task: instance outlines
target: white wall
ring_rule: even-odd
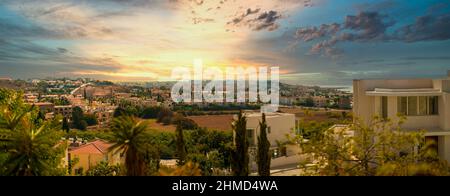
[[[287,136],[288,134],[293,135],[295,126],[295,114],[289,114],[283,113],[281,114],[275,114],[273,117],[269,114],[266,115],[266,121],[269,128],[270,126],[270,133],[267,134],[269,142],[270,142],[272,147],[276,147],[277,145],[276,141],[280,141],[282,142],[288,140]],[[247,129],[254,129],[255,131],[254,144],[257,144],[257,138],[260,133],[259,127],[259,123],[261,120],[261,115],[256,115],[252,114],[252,115],[247,117]]]
[[[448,136],[439,136],[438,139],[438,151],[439,157],[443,158],[444,159],[448,162],[450,163],[450,136],[446,135]]]

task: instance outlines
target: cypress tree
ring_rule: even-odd
[[[176,128],[176,146],[177,150],[178,160],[177,164],[180,165],[184,165],[184,164],[186,160],[186,153],[187,155],[186,148],[183,133],[183,131],[181,123],[178,123],[177,127]]]
[[[62,130],[68,132],[69,132],[70,128],[68,121],[66,117],[64,117],[62,123]]]
[[[262,117],[262,121],[259,123],[260,127],[260,134],[258,138],[257,162],[258,168],[258,174],[261,176],[270,176],[270,169],[271,157],[269,153],[270,147],[270,142],[268,141],[267,134],[267,126],[265,114],[263,112]]]
[[[232,159],[231,164],[234,177],[235,176],[248,176],[249,171],[248,164],[249,166],[248,143],[246,129],[246,118],[242,113],[242,111],[240,111],[237,117],[232,126],[235,135],[234,136],[234,149],[232,155]]]

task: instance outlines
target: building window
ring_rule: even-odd
[[[397,105],[398,109],[398,113],[400,113],[402,115],[407,115],[407,97],[398,97]]]
[[[438,115],[438,97],[434,96],[435,97],[429,97],[428,102],[429,108],[428,106],[429,110],[429,114],[432,115]]]
[[[408,97],[408,116],[413,116],[417,115],[417,97]]]
[[[397,100],[397,110],[399,114],[408,116],[427,115],[437,115],[438,113],[438,97],[434,96],[433,97],[421,96],[410,96],[408,97],[398,97]]]
[[[427,105],[428,97],[419,97],[418,102],[419,100],[419,106],[418,110],[419,108],[418,114],[421,115],[426,115],[428,114],[427,109]]]
[[[383,119],[387,119],[388,115],[388,101],[386,96],[382,96],[384,97],[381,97],[381,115]]]

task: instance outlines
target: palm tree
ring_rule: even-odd
[[[145,133],[148,129],[148,125],[147,121],[141,121],[135,117],[127,116],[121,116],[114,119],[112,123],[113,139],[110,141],[114,143],[108,150],[113,153],[123,153],[125,156],[125,162],[126,174],[129,176],[139,176],[146,175],[146,163],[145,158],[146,150]]]
[[[62,157],[61,148],[57,146],[60,137],[58,132],[60,125],[58,119],[43,122],[37,119],[38,109],[24,104],[22,100],[22,94],[11,90],[4,89],[0,89],[0,148],[7,154],[6,159],[3,165],[3,172],[7,175],[32,176],[43,175],[55,175]]]
[[[6,147],[8,154],[8,158],[5,164],[6,168],[6,175],[29,176],[56,175],[52,172],[57,168],[62,157],[61,158],[62,153],[58,153],[59,148],[56,147],[58,142],[58,134],[59,127],[56,123],[48,121],[39,126],[35,126],[31,120],[31,112],[24,117],[29,120],[24,124],[22,128],[11,132],[6,143]]]

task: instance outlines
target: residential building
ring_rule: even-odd
[[[96,115],[98,122],[98,126],[101,127],[107,127],[110,123],[113,118],[114,114],[114,109],[110,109],[112,110],[106,110],[98,111],[94,113]]]
[[[61,115],[66,118],[70,121],[72,120],[72,116],[73,106],[71,105],[65,105],[63,106],[54,106],[54,113],[57,114]]]
[[[287,113],[266,113],[266,122],[268,127],[267,132],[267,137],[271,145],[270,150],[272,159],[271,162],[271,169],[281,169],[290,168],[294,165],[297,165],[300,161],[300,155],[299,157],[300,147],[296,144],[291,144],[289,141],[288,136],[294,136],[295,122],[295,115]],[[256,158],[258,137],[260,134],[260,128],[259,124],[262,119],[262,113],[245,113],[247,121],[247,135],[249,143],[249,154],[250,158],[249,165],[250,172],[256,172],[257,170]]]
[[[108,163],[111,165],[115,165],[121,163],[121,155],[117,154],[109,153],[108,149],[113,145],[103,140],[97,139],[97,140],[83,144],[77,147],[69,148],[67,160],[72,161],[76,159],[75,164],[72,169],[74,174],[78,174],[86,171],[94,167],[99,163],[103,161]]]
[[[287,113],[266,113],[266,122],[268,127],[267,134],[268,139],[271,145],[271,149],[273,150],[275,154],[274,156],[279,156],[280,154],[287,155],[282,149],[279,149],[279,145],[288,141],[287,135],[294,134],[295,124],[295,115]],[[260,128],[259,124],[262,119],[262,113],[245,113],[247,120],[247,135],[250,147],[257,147],[257,139],[260,134]]]
[[[325,107],[327,104],[329,99],[324,96],[313,96],[312,98],[314,102],[315,107]]]
[[[342,96],[338,98],[338,102],[337,104],[340,109],[348,109],[352,107],[351,104],[351,98],[347,96]]]
[[[54,107],[55,107],[53,103],[47,102],[38,102],[36,103],[32,103],[32,105],[39,107],[40,111],[42,111],[44,114],[53,112],[54,111]]]
[[[436,144],[436,149],[440,157],[444,158],[445,160],[450,161],[450,71],[447,79],[409,79],[387,80],[353,80],[354,93],[353,102],[353,110],[354,116],[368,123],[375,115],[391,119],[396,123],[398,120],[397,114],[405,115],[407,119],[402,125],[403,128],[409,130],[419,130],[423,129],[427,130],[426,134],[426,140],[434,140]]]
[[[281,105],[284,105],[291,106],[295,104],[297,98],[295,97],[280,97],[280,101],[279,99]]]
[[[40,96],[36,93],[26,93],[25,95],[24,93],[24,98],[25,102],[30,103],[35,103],[39,101],[38,96]]]

